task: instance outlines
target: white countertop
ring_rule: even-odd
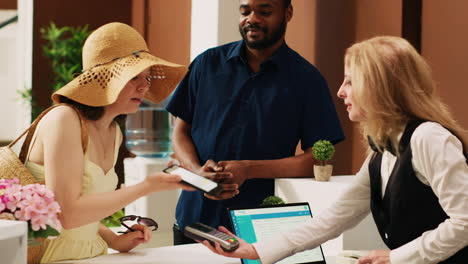
[[[229,258],[214,254],[201,244],[189,244],[185,245],[154,248],[137,249],[127,253],[114,253],[93,258],[73,261],[67,261],[55,262],[58,263],[80,264],[82,263],[105,264],[239,264],[242,262],[238,259]]]
[[[240,259],[229,258],[214,254],[201,244],[188,244],[186,245],[172,246],[166,247],[139,249],[127,253],[114,253],[93,258],[80,260],[55,262],[55,263],[82,264],[86,263],[89,264],[241,264]],[[334,257],[326,256],[327,264],[334,264]]]
[[[0,263],[18,264],[22,264],[26,263],[27,249],[27,223],[23,221],[18,221],[0,220]]]

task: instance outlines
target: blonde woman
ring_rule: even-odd
[[[114,169],[119,147],[122,142],[122,135],[115,119],[124,114],[137,112],[143,98],[156,102],[161,101],[169,95],[186,72],[186,67],[165,61],[151,54],[144,40],[138,32],[129,26],[121,23],[110,23],[99,28],[88,37],[83,48],[83,73],[52,95],[54,102],[68,104],[53,108],[40,122],[37,128],[26,166],[39,181],[45,181],[46,186],[52,190],[61,208],[60,220],[63,228],[59,236],[46,242],[46,249],[40,263],[46,263],[63,260],[88,258],[107,253],[108,246],[121,252],[127,252],[139,244],[147,242],[151,239],[151,229],[146,225],[136,224],[130,227],[134,232],[117,235],[98,222],[136,199],[153,192],[179,188],[192,191],[180,182],[181,176],[158,173],[151,174],[141,183],[117,190],[117,176]],[[86,127],[87,134],[83,134],[82,126]],[[80,115],[83,121],[80,125]],[[78,109],[79,114],[73,109]]]
[[[254,259],[260,259],[263,264],[273,263],[297,252],[313,248],[354,226],[371,212],[383,240],[390,250],[377,250],[359,259],[358,264],[372,263],[387,264],[468,263],[468,170],[466,150],[468,143],[466,133],[457,123],[437,95],[429,67],[424,60],[406,40],[396,37],[376,37],[353,45],[346,52],[344,81],[338,92],[338,97],[344,100],[350,120],[360,124],[363,138],[369,141],[369,155],[356,177],[355,181],[337,200],[333,206],[303,226],[268,241],[261,241],[253,245],[243,242],[234,253],[223,252],[219,245],[212,247],[205,240],[204,245],[210,248],[213,252],[227,256]]]

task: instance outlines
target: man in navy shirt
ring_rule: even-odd
[[[325,139],[335,143],[344,139],[343,133],[326,82],[317,69],[298,54],[287,46],[284,39],[287,24],[292,17],[293,9],[290,0],[240,0],[240,18],[239,29],[243,40],[207,50],[192,62],[189,72],[179,85],[167,107],[168,111],[177,117],[173,137],[173,148],[177,158],[183,167],[209,178],[221,179],[225,191],[216,197],[204,195],[200,192],[182,192],[176,210],[176,224],[174,230],[174,244],[193,242],[184,238],[180,230],[190,223],[199,222],[215,227],[229,224],[226,207],[259,205],[266,196],[274,195],[274,178],[285,177],[312,177],[314,163],[310,149],[316,141]],[[299,140],[305,153],[295,156],[295,150]]]

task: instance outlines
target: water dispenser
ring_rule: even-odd
[[[164,108],[165,102],[158,104],[154,104],[144,101],[140,107],[138,112],[127,116],[126,127],[126,143],[127,149],[137,156],[144,157],[164,158],[169,156],[172,151],[171,146],[172,123],[170,115]]]

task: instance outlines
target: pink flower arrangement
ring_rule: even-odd
[[[15,178],[14,180],[4,179],[0,179],[0,219],[27,221],[29,230],[28,237],[30,238],[45,237],[57,235],[61,229],[61,225],[57,215],[61,212],[59,204],[55,201],[53,192],[48,189],[43,185],[39,184],[32,184],[21,186],[19,180]]]

